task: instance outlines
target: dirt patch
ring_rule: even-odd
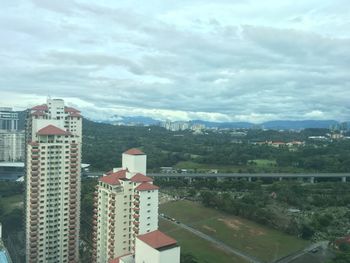
[[[263,231],[258,229],[249,229],[249,233],[254,236],[259,236],[264,235],[267,233]]]
[[[241,225],[243,224],[238,220],[236,219],[228,219],[218,218],[218,221],[224,222],[228,227],[235,230],[239,230]]]
[[[216,230],[206,225],[203,225],[203,228],[212,232],[216,233]]]

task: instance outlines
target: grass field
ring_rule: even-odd
[[[199,263],[213,263],[211,262],[220,263],[235,263],[233,262],[242,263],[246,263],[243,259],[227,253],[215,246],[211,243],[205,240],[198,237],[190,232],[179,227],[171,223],[161,219],[159,225],[160,230],[172,237],[176,239],[181,247],[181,253],[190,253],[197,258]]]
[[[5,197],[1,198],[1,202],[3,203],[4,207],[5,213],[9,213],[10,212],[14,209],[18,207],[22,207],[23,205],[23,195],[12,195],[14,196]]]
[[[239,167],[238,166],[230,165],[222,165],[208,164],[204,164],[198,163],[191,161],[180,161],[182,162],[178,162],[174,167],[177,169],[189,169],[206,170],[217,169],[221,171],[238,171]]]
[[[303,248],[308,245],[308,242],[264,226],[260,225],[248,220],[233,216],[227,215],[216,210],[204,207],[200,204],[188,201],[178,201],[164,204],[160,206],[160,212],[175,218],[183,223],[187,224],[223,242],[232,247],[246,252],[266,262],[269,262]]]
[[[193,161],[182,161],[177,163],[173,168],[180,169],[190,169],[197,170],[197,172],[205,172],[212,169],[217,169],[221,173],[237,173],[241,172],[245,173],[270,172],[272,173],[277,172],[289,172],[293,173],[298,172],[305,172],[305,170],[300,168],[294,167],[279,167],[275,160],[261,159],[249,160],[253,163],[249,163],[246,165],[227,165],[205,164],[197,163]]]

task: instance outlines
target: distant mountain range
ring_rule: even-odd
[[[248,122],[215,122],[200,120],[192,120],[191,123],[196,124],[202,124],[209,128],[259,128],[279,130],[297,130],[309,128],[329,128],[335,125],[340,124],[340,122],[333,120],[304,120],[300,121],[280,120],[264,122],[259,124],[256,124]],[[116,125],[146,125],[144,126],[158,125],[162,121],[154,119],[150,117],[140,116],[124,116],[115,115],[111,119],[105,120],[95,120],[93,121],[98,122]],[[21,112],[17,112],[19,113],[19,128],[24,129],[25,112]],[[348,121],[348,125],[350,128],[350,124]]]
[[[210,122],[199,120],[195,120],[194,123],[204,124],[207,127],[211,128],[215,127],[222,128],[255,128],[253,127],[260,128],[269,129],[282,130],[280,129],[287,130],[297,130],[309,128],[329,128],[330,126],[339,124],[339,122],[332,120],[307,120],[297,121],[281,120],[264,122],[259,124],[255,124],[247,122],[225,122],[221,123],[217,122]]]
[[[280,120],[264,122],[259,124],[256,124],[248,122],[215,122],[200,120],[192,120],[191,123],[196,124],[202,124],[209,128],[259,128],[281,130],[297,130],[309,128],[328,128],[334,125],[340,124],[339,122],[334,120],[304,120],[300,121]],[[109,120],[100,121],[100,122],[112,124],[117,125],[157,125],[162,121],[151,118],[152,117],[136,116],[127,117],[125,116],[115,116]]]

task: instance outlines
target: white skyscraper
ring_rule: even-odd
[[[131,149],[123,153],[122,158],[122,168],[115,168],[102,176],[99,180],[95,194],[94,226],[93,239],[94,248],[93,253],[93,262],[102,263],[126,262],[155,263],[179,263],[180,249],[175,240],[158,231],[158,191],[159,187],[154,185],[152,179],[146,176],[146,155],[138,149]],[[147,260],[142,254],[147,249]],[[171,258],[165,256],[165,252],[169,254]]]
[[[46,104],[34,107],[28,111],[26,126],[26,250],[26,262],[37,263],[43,262],[48,263],[61,263],[66,262],[77,263],[79,259],[80,200],[80,174],[82,131],[82,118],[78,110],[65,106],[63,100],[53,99],[48,99]]]

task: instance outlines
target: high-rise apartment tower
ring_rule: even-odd
[[[25,163],[26,169],[26,200],[25,204],[26,214],[26,263],[78,263],[79,255],[80,201],[80,176],[82,129],[82,118],[78,110],[64,105],[64,101],[59,99],[48,99],[46,104],[34,107],[29,110],[26,122],[26,159]]]
[[[179,263],[180,257],[180,248],[175,240],[167,236],[158,230],[158,191],[159,187],[153,184],[152,178],[146,176],[146,155],[138,149],[130,149],[122,154],[122,167],[113,169],[102,176],[99,180],[95,194],[95,206],[93,222],[94,229],[93,236],[93,262],[102,263]]]

